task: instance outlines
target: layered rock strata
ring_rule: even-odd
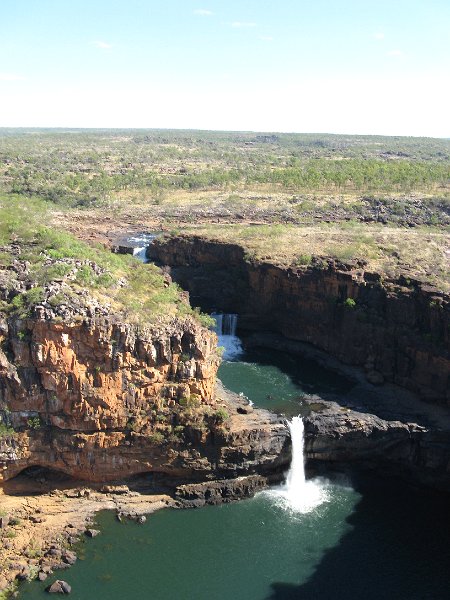
[[[122,322],[110,316],[60,322],[43,313],[38,306],[32,318],[2,320],[2,349],[0,353],[0,406],[2,421],[9,427],[0,436],[0,479],[10,479],[27,467],[38,466],[54,469],[81,480],[94,481],[110,481],[145,472],[165,473],[186,480],[236,476],[242,473],[270,470],[289,460],[287,434],[283,425],[265,411],[254,411],[251,415],[234,399],[215,392],[218,361],[215,335],[190,318],[174,319],[146,328]]]
[[[426,427],[416,423],[390,419],[384,419],[369,413],[344,407],[336,402],[312,398],[308,401],[313,405],[314,411],[304,419],[305,427],[305,454],[310,468],[324,468],[328,472],[333,468],[352,470],[367,470],[386,476],[395,476],[411,482],[450,492],[450,464],[449,459],[450,431],[435,427]]]
[[[240,245],[207,240],[197,236],[178,236],[158,239],[148,248],[148,257],[169,268],[172,278],[191,293],[192,304],[200,304],[203,308],[240,313],[240,327],[249,330],[265,330],[280,333],[288,338],[309,343],[346,363],[364,368],[370,381],[380,383],[386,380],[415,391],[427,400],[438,403],[450,403],[450,297],[438,290],[403,275],[397,280],[384,280],[379,274],[366,271],[364,261],[347,264],[325,257],[314,257],[310,265],[294,268],[249,259]]]

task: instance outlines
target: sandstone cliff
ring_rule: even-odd
[[[189,236],[158,238],[148,249],[149,258],[169,267],[173,279],[190,292],[193,305],[197,303],[203,308],[239,313],[241,328],[249,330],[265,330],[280,333],[288,338],[310,343],[346,363],[364,368],[369,379],[375,383],[390,381],[413,390],[428,400],[439,403],[450,403],[450,298],[437,289],[404,277],[394,281],[384,280],[380,274],[365,271],[364,262],[347,264],[323,257],[314,257],[309,267],[289,268],[268,262],[249,260],[241,246]]]
[[[145,472],[165,473],[184,479],[234,476],[240,473],[276,468],[280,460],[288,460],[285,428],[271,416],[257,410],[250,416],[235,399],[216,393],[216,374],[219,362],[215,334],[202,325],[204,317],[193,312],[180,289],[166,280],[155,266],[142,264],[130,257],[118,257],[105,250],[88,247],[62,233],[43,228],[41,224],[27,225],[25,214],[19,224],[8,212],[10,223],[0,259],[0,480],[11,478],[27,467],[38,466],[55,469],[76,478],[93,481],[110,481]]]
[[[144,472],[161,472],[180,477],[198,479],[212,474],[228,476],[274,467],[286,441],[285,428],[263,411],[255,411],[253,415],[239,414],[235,405],[222,394],[214,393],[218,361],[215,335],[189,318],[183,320],[178,318],[145,329],[105,317],[79,322],[58,323],[43,316],[22,320],[12,319],[2,322],[3,349],[0,353],[0,404],[4,420],[16,430],[13,434],[3,433],[0,442],[0,458],[4,479],[12,477],[28,466],[38,465],[59,470],[78,479],[97,481],[113,480]]]

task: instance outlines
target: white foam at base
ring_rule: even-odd
[[[323,503],[329,500],[329,495],[325,481],[318,478],[306,480],[304,466],[304,426],[301,416],[295,416],[288,424],[292,442],[292,458],[290,468],[286,478],[286,483],[265,493],[271,497],[283,508],[291,511],[295,513],[307,513],[311,512]]]

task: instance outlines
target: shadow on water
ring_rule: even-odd
[[[259,407],[290,416],[309,412],[309,407],[302,406],[301,399],[306,395],[317,395],[325,399],[334,399],[347,393],[354,385],[352,381],[341,375],[325,368],[311,359],[290,354],[282,351],[257,348],[251,348],[245,350],[233,360],[225,360],[220,366],[218,375],[227,388],[237,393],[243,393]]]
[[[79,560],[67,576],[73,586],[72,597],[76,600],[95,598],[99,600],[146,599],[171,600],[175,599],[260,600],[443,600],[449,597],[450,581],[450,518],[448,512],[448,497],[372,477],[361,478],[355,484],[356,491],[346,484],[336,481],[328,503],[324,503],[316,515],[309,514],[295,520],[285,511],[281,511],[271,498],[263,493],[252,499],[234,504],[206,507],[198,511],[162,511],[151,516],[146,524],[118,523],[112,514],[98,515],[98,525],[103,534],[90,541],[79,555]],[[318,394],[324,398],[346,394],[354,386],[352,382],[309,359],[295,357],[285,352],[252,349],[239,356],[237,361],[223,363],[220,376],[226,386],[236,392],[242,391],[259,405],[272,410],[282,407],[290,415],[301,413],[301,398],[306,394]],[[47,582],[34,582],[23,586],[22,598],[44,598]]]
[[[404,485],[382,482],[378,479],[371,483],[367,479],[358,485],[362,497],[346,520],[351,527],[341,538],[338,544],[325,553],[309,579],[303,584],[276,582],[271,584],[272,592],[265,600],[346,600],[353,599],[376,600],[444,600],[450,597],[450,517],[448,511],[448,496],[408,487]]]
[[[353,387],[354,383],[343,375],[324,367],[314,360],[305,356],[297,355],[293,355],[287,352],[262,348],[249,348],[244,351],[244,357],[240,360],[247,360],[250,362],[256,362],[263,366],[275,366],[289,376],[295,385],[298,385],[304,392],[309,394],[322,393],[344,393],[348,391]]]
[[[331,401],[358,412],[375,415],[382,419],[416,423],[426,428],[438,429],[444,432],[450,432],[450,415],[448,407],[424,401],[409,391],[391,384],[380,386],[372,385],[359,375],[363,373],[354,368],[355,375],[340,372],[336,360],[334,366],[322,362],[304,354],[253,346],[246,348],[244,339],[244,352],[231,362],[226,362],[219,368],[219,376],[227,387],[235,391],[232,378],[229,386],[222,373],[232,369],[237,371],[252,368],[262,370],[260,376],[271,389],[270,394],[274,396],[275,402],[267,402],[268,398],[263,397],[257,398],[255,404],[261,407],[290,416],[297,413],[285,410],[285,401],[278,405],[277,399],[287,394],[291,402],[295,399],[298,407],[302,407],[301,398],[305,396],[318,396],[316,409],[320,409],[320,399]],[[300,414],[306,414],[310,412],[312,398],[308,398],[308,403],[304,403]],[[271,381],[270,374],[275,372],[285,377],[276,377]],[[286,381],[289,385],[292,390],[286,389]]]

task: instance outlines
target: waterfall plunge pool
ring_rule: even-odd
[[[102,533],[78,549],[79,561],[68,571],[56,575],[72,584],[72,600],[381,600],[447,600],[450,581],[448,540],[450,531],[446,502],[435,494],[416,491],[408,487],[371,481],[356,491],[351,486],[336,482],[328,484],[329,500],[307,514],[295,513],[284,509],[265,492],[239,503],[188,510],[162,510],[150,516],[144,525],[128,522],[117,523],[113,513],[104,511],[97,516],[97,523]],[[44,590],[49,582],[34,582],[24,586],[20,597],[32,600],[48,598]]]
[[[96,517],[102,534],[78,548],[79,561],[66,573],[56,574],[71,583],[73,600],[359,600],[447,600],[450,587],[450,525],[446,498],[432,492],[420,490],[394,482],[360,479],[356,488],[344,479],[320,482],[319,490],[323,495],[310,506],[295,508],[295,488],[304,485],[301,472],[285,486],[263,492],[251,499],[227,505],[205,507],[199,510],[164,510],[151,515],[143,526],[130,522],[117,523],[113,513],[104,511]],[[301,413],[301,398],[304,393],[345,393],[348,383],[311,362],[268,351],[243,352],[240,342],[231,332],[219,332],[226,357],[219,370],[220,379],[233,391],[245,393],[254,404],[293,416]],[[54,577],[43,583],[33,582],[22,587],[20,597],[32,600],[48,597],[44,590]],[[233,319],[224,320],[233,327]]]

